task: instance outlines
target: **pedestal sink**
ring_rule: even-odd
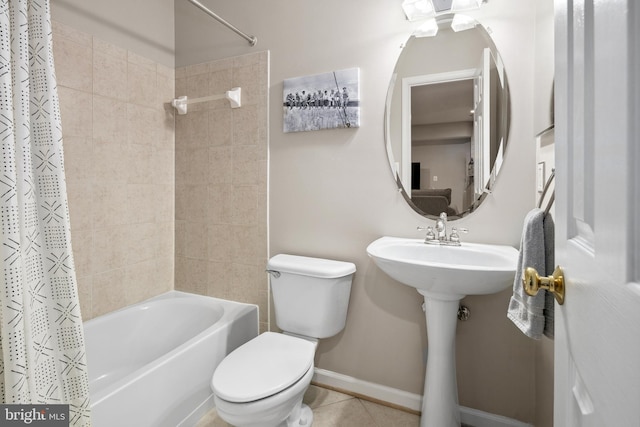
[[[421,427],[460,427],[455,367],[455,333],[459,300],[468,295],[492,294],[512,286],[519,252],[510,246],[470,243],[463,243],[459,246],[427,244],[421,239],[382,237],[367,246],[367,252],[378,267],[395,280],[415,288],[424,298],[429,349],[422,406]]]

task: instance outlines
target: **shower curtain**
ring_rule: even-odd
[[[0,0],[0,170],[0,221],[3,280],[0,289],[0,396],[5,404],[68,404],[70,426],[91,426],[88,381],[83,332],[71,245],[69,219],[64,172],[61,123],[52,52],[52,37],[49,0]]]

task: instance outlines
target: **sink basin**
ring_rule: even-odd
[[[460,299],[467,295],[476,295],[496,293],[512,286],[519,252],[511,246],[472,243],[463,242],[460,246],[452,246],[425,244],[423,239],[413,239],[389,237],[382,237],[371,243],[367,248],[367,252],[379,268],[391,277],[404,284],[415,288],[423,295],[446,300]]]
[[[383,237],[369,244],[366,251],[378,267],[391,277],[404,284],[416,288],[424,297],[424,306],[429,346],[422,403],[420,427],[460,427],[455,367],[455,334],[459,301],[463,296],[496,293],[512,285],[518,259],[518,251],[511,246],[468,243],[463,242],[460,246],[426,245],[422,239]]]

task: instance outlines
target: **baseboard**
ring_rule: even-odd
[[[370,382],[323,369],[316,368],[312,382],[350,394],[367,399],[388,404],[391,406],[419,413],[421,409],[422,395],[417,394]],[[460,406],[461,419],[462,423],[477,427],[533,427],[532,425],[516,420],[470,408]]]

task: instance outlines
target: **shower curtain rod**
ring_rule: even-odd
[[[191,3],[216,20],[242,37],[249,42],[250,46],[255,46],[257,42],[257,37],[248,35],[240,30],[236,27],[228,22],[224,19],[209,9],[197,0],[187,0]]]

